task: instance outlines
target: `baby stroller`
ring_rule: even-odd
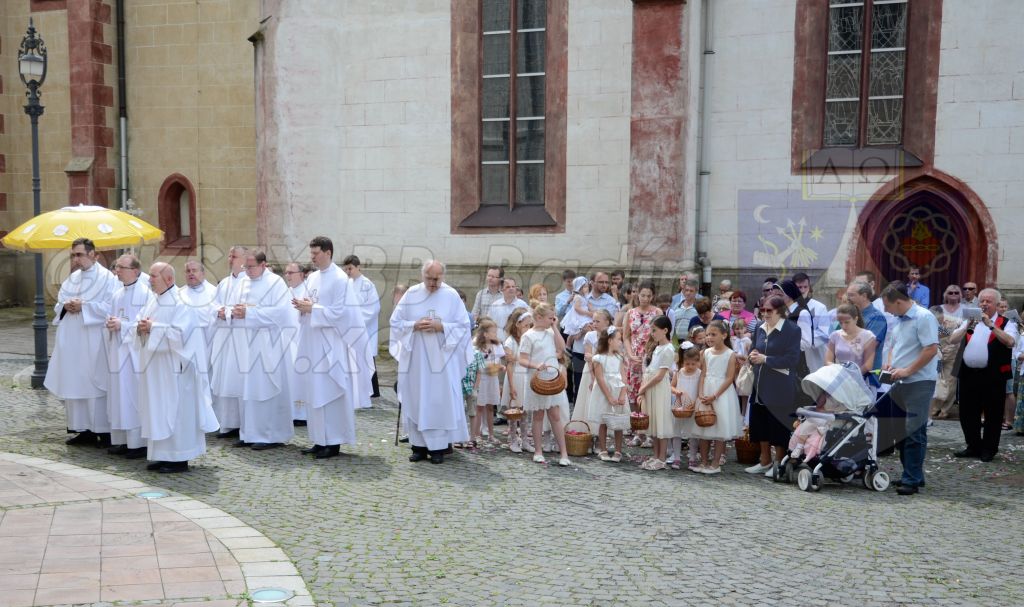
[[[814,423],[825,430],[817,453],[809,450],[810,457],[794,456],[794,450],[789,450],[784,458],[773,469],[773,479],[777,481],[795,482],[802,491],[818,491],[826,478],[846,484],[860,477],[866,488],[882,492],[888,488],[890,480],[886,472],[878,470],[876,448],[877,426],[875,392],[863,379],[857,366],[849,362],[825,366],[805,377],[801,387],[824,411],[808,407],[800,407],[796,413],[803,423]]]

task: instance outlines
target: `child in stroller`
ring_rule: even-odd
[[[861,474],[866,487],[883,492],[888,486],[888,474],[878,471],[876,456],[877,423],[874,417],[874,391],[862,378],[859,370],[853,363],[826,365],[805,377],[802,382],[802,388],[816,403],[815,408],[799,408],[796,414],[802,419],[791,439],[788,453],[776,468],[775,479],[788,481],[794,478],[801,490],[818,490],[824,477],[848,483]]]

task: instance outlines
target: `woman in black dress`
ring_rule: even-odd
[[[796,323],[785,319],[786,309],[785,301],[779,296],[772,296],[765,303],[762,309],[763,322],[756,331],[753,347],[748,359],[753,366],[755,382],[749,401],[751,405],[749,431],[751,441],[760,443],[761,452],[759,463],[746,469],[748,473],[771,473],[772,465],[771,447],[775,447],[775,457],[777,462],[783,457],[790,438],[792,418],[791,414],[796,410],[797,369],[801,354],[800,347],[801,332]]]

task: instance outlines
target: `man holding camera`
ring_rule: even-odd
[[[985,288],[978,294],[978,303],[981,310],[981,319],[966,319],[952,335],[953,342],[964,337],[961,366],[953,371],[960,379],[960,421],[967,448],[955,453],[956,457],[976,457],[985,462],[991,462],[999,448],[1006,381],[1012,377],[1011,354],[1018,335],[1017,325],[997,313],[997,305],[1001,297],[997,289]]]

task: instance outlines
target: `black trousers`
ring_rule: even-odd
[[[879,398],[876,406],[878,427],[878,435],[876,439],[877,451],[881,452],[898,447],[906,435],[906,411],[892,398],[889,392]]]
[[[580,387],[582,373],[585,366],[585,359],[584,354],[570,351],[572,364],[571,375],[572,379],[571,383],[573,388],[571,395],[569,396],[570,402],[574,403]]]
[[[1006,380],[999,371],[991,366],[981,369],[975,369],[963,364],[960,369],[960,423],[968,449],[974,450],[980,454],[995,454],[998,450],[1001,433],[1005,395]],[[984,415],[984,425],[980,419]]]

